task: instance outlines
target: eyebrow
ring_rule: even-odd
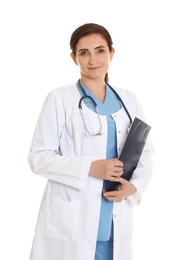
[[[81,49],[77,52],[88,51],[90,50],[85,48],[84,50],[84,48],[82,49]],[[107,48],[103,46],[99,46],[94,48],[96,50],[102,48]]]

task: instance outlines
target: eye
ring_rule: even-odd
[[[105,52],[104,49],[100,49],[99,48],[98,53],[104,53]]]
[[[82,56],[84,56],[88,55],[88,52],[87,51],[83,51],[79,54]]]

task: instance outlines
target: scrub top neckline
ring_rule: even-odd
[[[113,97],[116,101],[116,97],[112,91],[107,84],[105,84],[106,90],[105,98],[103,102],[98,99],[83,83],[80,83],[82,87],[86,93],[86,94],[90,96],[94,99],[97,104],[99,111],[100,112],[102,112],[99,110],[103,110],[101,111],[103,112],[98,114],[103,115],[105,115],[110,114],[110,115],[119,111],[122,109],[122,106],[121,106],[119,101],[117,101],[117,105],[118,104],[115,109],[115,112],[112,108],[111,110],[111,102],[115,102],[113,101],[115,100],[111,101],[111,97]],[[77,84],[77,86],[80,94],[81,94],[80,90],[78,86]]]
[[[105,105],[106,100],[108,95],[107,96],[108,88],[107,84],[105,84],[105,91],[106,89],[105,97],[103,102],[98,99],[82,82],[80,82],[81,85],[85,91],[87,95],[88,95],[94,98],[97,104],[98,103],[101,105]]]

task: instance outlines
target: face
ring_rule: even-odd
[[[105,75],[107,72],[114,53],[114,48],[110,53],[106,40],[99,34],[90,34],[92,35],[85,36],[81,38],[80,39],[76,47],[76,55],[72,54],[71,52],[71,56],[76,65],[78,65],[80,69],[81,75],[83,77],[85,77],[91,79],[97,79],[101,78],[104,79]]]

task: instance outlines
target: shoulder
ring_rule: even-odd
[[[119,88],[117,87],[113,87],[113,89],[117,92],[127,108],[130,113],[132,117],[138,117],[143,120],[144,118],[144,117],[141,105],[135,93],[132,92],[126,89]]]
[[[66,85],[56,88],[55,88],[49,92],[47,94],[43,104],[43,107],[50,107],[63,108],[68,107],[73,104],[76,103],[79,97],[79,93],[76,87],[76,83],[73,84],[67,85]]]
[[[65,101],[71,100],[75,97],[79,97],[79,93],[76,87],[76,83],[72,83],[74,84],[65,85],[57,88],[55,88],[48,93],[46,97],[46,99],[54,99],[58,101],[59,100],[60,102]]]
[[[137,98],[135,94],[135,93],[132,92],[126,89],[121,88],[113,86],[111,87],[118,93],[122,100],[129,103],[134,104],[134,102],[137,102]]]
[[[69,93],[70,94],[76,93],[77,91],[76,87],[76,83],[72,83],[74,84],[65,85],[54,89],[48,94],[50,95],[54,95],[59,96],[64,95]]]

